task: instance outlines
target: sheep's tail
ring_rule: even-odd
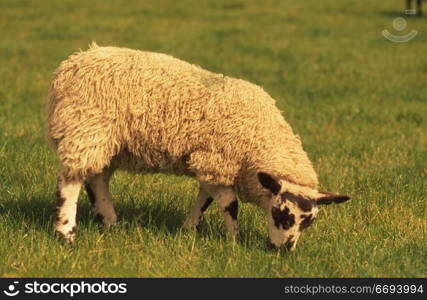
[[[51,134],[53,124],[54,112],[57,105],[61,98],[57,96],[55,84],[56,78],[60,71],[61,66],[54,71],[53,78],[49,93],[47,97],[47,108],[45,112],[46,117],[45,128],[45,139],[47,143],[51,148],[55,150],[57,148],[58,140],[52,137],[52,132]],[[95,41],[92,41],[88,46],[89,50],[93,50],[99,48],[99,47]],[[81,48],[80,51],[73,54],[69,57],[76,55],[84,51]],[[61,65],[64,63],[62,61]]]

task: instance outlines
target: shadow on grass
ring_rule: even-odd
[[[147,228],[151,228],[163,231],[167,231],[173,233],[179,232],[185,217],[185,215],[180,212],[180,210],[174,207],[174,202],[160,201],[154,203],[146,202],[143,199],[141,202],[131,201],[131,203],[115,203],[115,208],[118,215],[118,222],[122,225],[119,225],[127,229],[136,225]]]
[[[150,203],[142,201],[137,203],[133,201],[124,203],[118,202],[114,204],[119,220],[120,228],[128,229],[136,225],[141,227],[152,228],[173,233],[178,232],[181,228],[184,220],[186,216],[175,207],[173,202],[160,201],[154,203]],[[34,227],[35,229],[52,232],[54,216],[56,209],[53,194],[51,202],[45,198],[39,197],[24,198],[13,200],[2,200],[0,203],[0,215],[5,217],[17,227],[24,226]],[[87,198],[79,199],[77,217],[77,222],[80,227],[90,227],[94,222],[94,217]],[[202,235],[210,235],[210,230],[198,230]]]
[[[17,226],[22,226],[22,225],[40,228],[46,228],[48,224],[52,224],[54,211],[55,211],[55,205],[50,203],[44,199],[37,197],[33,197],[29,198],[12,200],[1,200],[0,205],[0,216],[7,218]]]
[[[116,203],[114,205],[119,217],[119,222],[125,223],[125,226],[133,226],[137,224],[144,227],[152,227],[165,228],[169,231],[174,232],[178,231],[184,219],[184,215],[181,214],[167,203],[139,203],[135,206],[128,203]],[[38,197],[24,198],[13,200],[2,200],[0,203],[0,215],[9,216],[9,220],[18,225],[23,223],[27,226],[42,228],[49,226],[53,226],[53,222],[56,209],[54,197],[52,195],[52,201],[48,201],[46,198]],[[77,221],[80,226],[88,226],[94,222],[94,217],[87,199],[79,199],[77,217]]]
[[[174,201],[161,201],[153,203],[141,201],[141,202],[130,201],[130,202],[115,203],[115,208],[119,217],[119,223],[118,228],[127,231],[139,226],[153,230],[159,233],[164,232],[175,234],[181,231],[182,225],[186,216],[182,210],[174,206]],[[33,198],[0,201],[0,216],[6,219],[12,228],[28,228],[51,235],[53,240],[55,237],[53,234],[53,226],[54,216],[56,208],[53,200],[49,201],[43,197],[31,197]],[[203,217],[197,229],[197,234],[200,238],[207,237],[218,241],[227,239],[226,231],[222,222],[215,217],[207,216],[207,220]],[[267,237],[256,230],[246,230],[241,230],[237,242],[239,245],[248,249],[256,248],[269,252],[267,245]],[[94,217],[87,199],[84,198],[79,200],[77,217],[78,229],[94,227]],[[99,227],[101,232],[103,227]]]

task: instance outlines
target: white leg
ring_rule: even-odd
[[[117,216],[111,199],[111,195],[109,191],[109,181],[111,173],[106,171],[101,174],[98,174],[90,178],[85,185],[86,191],[91,202],[92,206],[95,216],[95,220],[102,224],[109,226],[115,224],[117,221]]]
[[[234,238],[238,233],[237,217],[238,213],[238,203],[234,191],[232,187],[216,186],[208,186],[207,189],[208,193],[213,196],[216,201],[218,201],[218,205],[223,214],[226,228],[228,233]]]
[[[66,241],[71,243],[75,240],[76,230],[76,218],[77,204],[79,193],[81,188],[82,182],[78,181],[68,181],[63,178],[63,176],[58,177],[57,190],[56,216],[55,225],[55,231]]]
[[[202,186],[201,184],[200,186],[198,196],[195,204],[191,212],[186,219],[183,226],[186,229],[190,229],[195,227],[198,225],[201,218],[204,212],[209,206],[212,202],[213,200]]]

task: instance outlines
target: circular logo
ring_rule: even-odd
[[[394,19],[393,24],[393,28],[398,31],[403,31],[407,26],[407,22],[404,18],[400,17]]]

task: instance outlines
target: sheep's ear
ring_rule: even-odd
[[[316,199],[317,204],[320,205],[328,205],[332,203],[341,203],[349,200],[350,198],[349,196],[343,195],[336,195],[331,193],[325,192],[319,192],[321,193],[320,197]]]
[[[263,187],[271,191],[274,195],[278,195],[281,189],[280,179],[274,176],[263,172],[259,172],[257,175],[260,183]]]

